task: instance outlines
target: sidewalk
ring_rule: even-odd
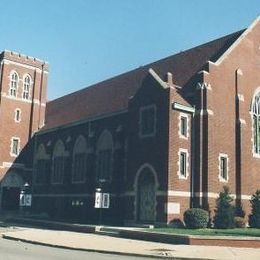
[[[206,246],[177,245],[142,241],[98,235],[94,234],[63,231],[46,230],[33,228],[27,228],[16,231],[7,232],[2,234],[3,238],[7,239],[18,240],[38,244],[70,249],[81,250],[105,253],[112,253],[125,255],[140,256],[154,258],[183,259],[220,259],[227,260],[231,259],[242,260],[246,259],[255,260],[260,260],[260,249],[226,247]]]

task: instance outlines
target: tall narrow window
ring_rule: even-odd
[[[85,181],[86,177],[86,151],[87,149],[86,140],[83,136],[79,136],[76,141],[74,146],[73,153],[73,165],[72,182],[75,183],[81,183]]]
[[[187,117],[183,117],[182,115],[181,120],[181,130],[180,128],[181,132],[181,135],[184,135],[182,136],[187,137]]]
[[[140,137],[143,137],[154,136],[156,132],[156,109],[155,105],[148,105],[150,106],[142,107],[140,110],[140,123],[139,121],[140,126],[139,133]]]
[[[62,184],[63,182],[64,173],[65,169],[66,155],[65,147],[62,141],[60,139],[56,144],[54,148],[53,157],[52,180],[51,178],[53,184]]]
[[[27,100],[29,99],[30,91],[31,80],[29,76],[28,75],[24,78],[23,87],[23,99]]]
[[[16,97],[17,96],[18,82],[19,78],[17,73],[15,72],[14,71],[11,75],[10,84],[10,93],[9,91],[10,96]]]
[[[253,148],[254,154],[260,156],[260,93],[258,93],[254,98],[252,106],[252,117],[253,123],[252,121],[253,127]]]
[[[50,157],[46,152],[45,147],[43,144],[40,144],[35,155],[35,167],[34,176],[33,180],[35,184],[40,185],[44,185],[48,183],[49,181],[49,176],[50,170],[49,172],[50,160],[49,161]]]
[[[187,156],[185,152],[181,152],[180,155],[180,175],[184,177],[186,177],[187,169],[186,171],[187,160]]]
[[[15,156],[16,157],[19,153],[20,148],[19,145],[20,147],[19,142],[20,142],[19,138],[13,137],[11,140],[11,153],[10,151],[11,156]]]
[[[226,154],[220,154],[219,157],[219,180],[223,182],[227,182],[228,180],[228,155]]]
[[[185,149],[180,148],[178,153],[179,155],[178,166],[179,170],[178,171],[178,175],[180,179],[187,179],[188,175],[188,151],[189,150]]]
[[[14,118],[15,122],[20,122],[21,120],[21,110],[19,109],[15,109],[15,117]]]
[[[97,175],[97,179],[100,181],[110,181],[112,177],[112,171],[113,151],[113,141],[111,133],[109,131],[105,130],[101,135],[98,141],[97,148],[97,159],[96,163]]]

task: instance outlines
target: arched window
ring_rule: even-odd
[[[65,147],[62,141],[60,140],[58,140],[55,145],[53,153],[53,162],[52,175],[52,179],[51,179],[53,184],[61,184],[63,183],[63,179],[65,167],[65,163],[66,155]]]
[[[10,96],[16,97],[17,95],[18,84],[19,78],[17,73],[16,72],[12,72],[10,79],[10,93],[9,91]]]
[[[28,74],[24,79],[23,84],[23,99],[28,100],[30,96],[30,89],[31,83],[31,79]]]
[[[35,171],[34,180],[36,184],[45,184],[48,182],[49,176],[48,177],[49,171],[49,155],[47,155],[45,148],[46,147],[42,144],[40,144],[37,151],[35,159],[36,160],[35,165]]]
[[[74,146],[73,153],[73,161],[72,178],[72,182],[77,183],[81,183],[85,181],[86,169],[86,151],[87,149],[86,140],[83,136],[79,136],[76,141]]]
[[[252,110],[253,128],[253,137],[254,143],[253,141],[254,149],[254,153],[260,155],[260,92],[257,92],[259,93],[255,95],[252,105]]]
[[[102,182],[103,181],[107,181],[111,180],[113,159],[113,139],[111,133],[105,129],[99,138],[97,145],[97,159],[96,163],[97,163],[96,167],[97,173],[97,180]]]

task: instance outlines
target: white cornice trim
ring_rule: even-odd
[[[22,67],[27,69],[36,70],[36,72],[40,73],[41,72],[42,72],[42,69],[41,69],[37,67],[31,66],[33,65],[24,64],[17,62],[4,58],[1,62],[3,64],[13,64],[13,65]],[[43,73],[47,73],[49,72],[44,70],[43,72],[45,72]]]
[[[155,71],[151,68],[149,68],[148,72],[149,70],[149,72],[153,77],[164,89],[169,88],[169,87],[166,82],[163,81]]]
[[[174,109],[183,111],[193,113],[195,112],[195,108],[193,107],[191,107],[177,103],[178,102],[173,102],[172,106]]]

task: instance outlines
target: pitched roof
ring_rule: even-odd
[[[173,73],[174,84],[181,86],[185,86],[189,81],[198,71],[202,70],[206,63],[210,60],[214,62],[229,48],[244,31],[242,30],[210,42],[199,46],[154,62],[112,78],[54,100],[47,103],[46,110],[46,123],[42,130],[46,130],[88,118],[118,111],[126,109],[128,105],[128,101],[130,97],[135,95],[136,92],[141,85],[143,80],[148,73],[148,68],[153,68],[160,77],[164,78],[167,72]]]

